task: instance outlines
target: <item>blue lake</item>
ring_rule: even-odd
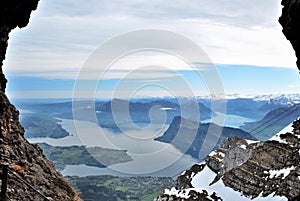
[[[179,174],[184,170],[188,168],[193,164],[198,162],[200,162],[188,155],[184,155],[171,144],[155,141],[154,138],[162,135],[168,127],[168,125],[156,125],[154,124],[149,127],[144,127],[140,129],[130,129],[118,134],[114,133],[108,129],[101,128],[97,124],[87,121],[72,120],[66,119],[61,119],[61,126],[68,131],[71,135],[61,139],[43,138],[32,138],[28,140],[33,143],[44,142],[54,146],[61,146],[84,145],[88,147],[96,146],[106,148],[122,150],[127,150],[128,155],[132,157],[133,161],[122,163],[112,165],[106,168],[100,168],[83,165],[71,165],[66,167],[62,172],[63,175],[75,175],[79,176],[96,175],[102,175],[131,176],[139,175],[142,176],[168,176],[173,177]],[[225,118],[224,126],[238,127],[245,122],[254,121],[251,119],[233,115],[226,115]],[[222,114],[218,113],[218,117],[222,117]],[[210,120],[204,122],[206,123],[210,122]]]

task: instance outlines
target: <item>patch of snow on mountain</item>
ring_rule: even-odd
[[[276,178],[280,176],[281,175],[283,175],[282,179],[283,179],[288,175],[290,174],[290,171],[295,169],[295,167],[289,167],[291,168],[287,168],[279,170],[270,170],[270,172],[269,170],[270,178]]]
[[[249,144],[252,144],[257,143],[261,141],[248,140],[246,140],[249,146]]]
[[[189,190],[177,190],[173,187],[172,189],[165,189],[165,190],[164,194],[169,195],[174,195],[178,198],[185,198],[185,199],[189,198]]]
[[[272,94],[268,95],[258,95],[252,98],[257,101],[267,101],[271,100],[275,101],[279,103],[285,104],[289,104],[294,103],[292,104],[300,103],[300,94]]]
[[[206,166],[203,170],[194,176],[191,183],[195,188],[196,190],[201,192],[204,188],[208,193],[210,195],[214,192],[219,196],[225,201],[249,201],[252,199],[242,196],[241,193],[237,192],[230,188],[225,186],[221,179],[216,183],[211,186],[209,186],[210,182],[212,182],[216,175],[216,174],[212,171]],[[274,198],[272,194],[267,197],[258,197],[254,199],[251,200],[255,201],[287,201],[287,199],[288,198],[276,196]]]
[[[293,130],[293,126],[292,128],[293,123],[294,122],[291,123],[280,131],[278,134],[283,134],[288,132],[292,132]]]
[[[246,144],[245,146],[244,144],[240,146],[242,149],[246,150],[247,149]]]
[[[267,101],[280,104],[281,105],[289,105],[296,104],[300,103],[300,94],[259,94],[261,95],[253,94],[229,94],[221,95],[221,96],[217,94],[209,94],[211,95],[207,95],[197,96],[197,99],[205,99],[209,100],[214,99],[216,100],[225,98],[227,100],[242,98],[248,99],[252,99],[255,101]]]
[[[294,124],[292,123],[290,124],[275,135],[271,138],[270,139],[270,140],[277,141],[284,144],[286,144],[288,143],[284,140],[280,138],[280,134],[284,134],[288,132],[292,132],[293,128],[292,125]]]

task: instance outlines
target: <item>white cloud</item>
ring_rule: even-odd
[[[73,91],[9,91],[8,90],[7,95],[10,99],[33,99],[54,98],[68,98],[72,97],[73,93]]]
[[[273,27],[260,27],[246,28],[234,26],[226,24],[214,24],[214,23],[201,20],[196,20],[189,22],[185,21],[183,26],[188,30],[191,34],[191,38],[204,49],[209,56],[215,63],[232,64],[240,64],[264,66],[284,67],[295,68],[296,66],[296,57],[294,56],[294,52],[289,42],[284,37],[279,26]]]
[[[100,99],[107,98],[120,98],[125,99],[123,98],[142,97],[152,97],[154,96],[159,97],[163,97],[167,96],[172,97],[180,97],[203,96],[207,96],[211,95],[206,92],[200,91],[194,91],[194,94],[188,93],[188,92],[184,90],[180,90],[176,91],[176,96],[173,96],[175,95],[164,90],[144,91],[139,91],[139,92],[135,94],[131,91],[125,91],[127,90],[120,91],[116,94],[115,91],[97,91],[94,93],[92,93],[88,91],[76,91],[76,95],[74,96],[74,92],[70,90],[68,91],[58,91],[52,90],[54,91],[20,91],[8,92],[8,97],[11,99],[32,99],[55,98],[78,98],[91,99],[96,98]]]
[[[272,21],[273,16],[279,15],[280,9],[280,0],[242,0],[220,0],[216,1],[182,0],[154,0],[150,1],[144,0],[125,1],[121,0],[113,0],[109,1],[101,0],[76,0],[78,1],[68,0],[63,1],[57,0],[46,0],[40,2],[39,9],[43,10],[44,16],[59,16],[82,17],[92,15],[100,17],[106,17],[113,14],[119,14],[120,16],[124,16],[128,15],[139,18],[154,19],[178,19],[193,18],[212,19],[223,23],[249,27],[261,25],[265,26],[275,25]]]
[[[299,85],[291,84],[287,86],[290,88],[294,88],[292,89],[296,88],[300,88],[300,83]]]
[[[152,28],[169,30],[180,34],[195,41],[208,55],[215,63],[238,64],[287,67],[294,68],[296,59],[291,46],[281,33],[281,29],[277,21],[280,14],[280,0],[222,0],[216,1],[192,0],[188,1],[180,0],[156,0],[150,1],[142,0],[128,1],[114,0],[110,1],[96,0],[68,0],[64,1],[56,0],[42,0],[39,5],[38,10],[34,12],[28,27],[22,30],[16,30],[12,33],[5,65],[6,70],[28,73],[35,72],[44,77],[56,77],[74,76],[80,69],[88,57],[100,44],[114,36],[129,31]],[[151,60],[144,59],[143,64],[151,65]],[[188,69],[181,64],[179,68]],[[138,64],[141,57],[136,57]],[[125,64],[118,67],[124,69]],[[171,68],[178,69],[174,64]]]

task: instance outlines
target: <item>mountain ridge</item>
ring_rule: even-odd
[[[247,138],[250,140],[258,140],[254,136],[240,129],[228,127],[222,127],[216,124],[212,123],[201,123],[183,118],[179,116],[173,118],[173,120],[169,127],[162,136],[155,139],[155,140],[163,142],[170,143],[182,152],[190,155],[195,158],[201,159],[206,156],[199,155],[203,145],[204,147],[204,151],[209,152],[220,143],[222,139],[231,136],[237,136]],[[210,136],[218,135],[211,139],[217,139],[208,145],[203,143],[205,139],[208,135]]]

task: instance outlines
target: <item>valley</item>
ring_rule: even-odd
[[[292,122],[295,118],[299,117],[298,105],[280,97],[278,101],[272,99],[244,98],[227,99],[227,114],[220,113],[221,109],[217,107],[212,112],[209,100],[201,98],[198,99],[196,105],[200,111],[194,111],[195,104],[186,99],[179,104],[177,100],[170,98],[163,99],[153,98],[136,99],[131,101],[121,100],[98,100],[94,102],[87,100],[75,101],[76,108],[71,100],[16,100],[16,104],[21,111],[20,119],[25,128],[25,136],[30,142],[39,144],[45,154],[79,191],[85,200],[97,200],[97,197],[105,197],[109,195],[111,200],[152,200],[163,189],[174,185],[174,181],[169,178],[174,178],[192,164],[199,162],[208,154],[219,145],[222,139],[233,136],[250,140],[267,139],[281,130]],[[284,114],[284,121],[277,123],[276,119],[280,114]],[[251,131],[260,128],[264,131],[255,133]],[[185,112],[180,111],[183,107]],[[268,126],[269,121],[273,124]],[[200,117],[195,116],[200,113]]]

